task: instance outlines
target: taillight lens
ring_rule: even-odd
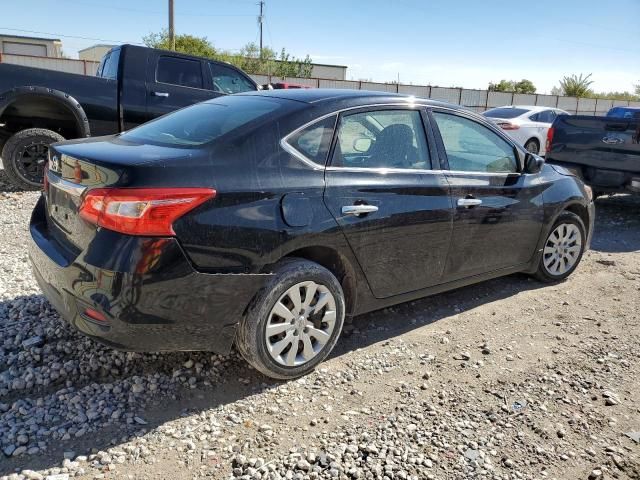
[[[45,164],[43,171],[43,190],[45,193],[48,192],[49,183],[48,176],[48,160]]]
[[[80,217],[91,223],[118,232],[130,235],[153,236],[171,236],[175,235],[172,225],[177,219],[216,195],[216,190],[204,188],[155,188],[133,189],[101,188],[88,191],[80,208]]]
[[[520,126],[519,125],[508,122],[501,122],[497,124],[504,130],[516,130],[520,128]]]
[[[545,149],[547,153],[551,150],[551,146],[552,144],[555,131],[554,127],[550,127],[547,132],[546,147]]]

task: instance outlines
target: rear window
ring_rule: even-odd
[[[147,123],[122,134],[120,138],[139,143],[147,143],[165,146],[199,146],[212,141],[244,125],[270,117],[275,118],[286,108],[282,100],[253,96],[245,96],[233,97],[229,96],[194,105],[174,112]]]
[[[527,109],[515,108],[495,108],[487,111],[483,113],[484,116],[493,118],[510,119],[517,117],[531,111]]]

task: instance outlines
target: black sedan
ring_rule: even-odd
[[[371,92],[328,90],[285,90],[234,95],[191,106],[119,135],[57,143],[50,151],[44,191],[32,214],[30,256],[39,285],[60,314],[78,330],[115,348],[140,351],[205,350],[226,353],[234,343],[249,363],[272,378],[292,378],[309,372],[332,351],[347,317],[504,275],[525,271],[548,283],[563,280],[576,269],[591,237],[595,212],[590,191],[571,173],[525,151],[483,117],[456,106],[410,97]]]

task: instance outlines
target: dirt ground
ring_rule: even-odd
[[[595,236],[577,271],[566,282],[547,286],[519,274],[357,317],[330,357],[314,374],[290,383],[273,382],[251,369],[236,355],[214,360],[216,373],[208,377],[184,372],[207,355],[185,353],[125,358],[139,363],[145,375],[185,376],[188,380],[160,393],[145,392],[134,415],[144,422],[102,422],[84,437],[49,441],[38,455],[0,456],[0,477],[14,472],[28,478],[67,471],[79,478],[187,479],[192,478],[471,478],[640,479],[640,444],[632,438],[640,429],[640,197],[618,196],[598,199]],[[0,204],[10,201],[15,208],[0,210],[4,260],[24,261],[29,209],[37,194],[0,190]],[[0,335],[20,292],[13,287],[2,290],[5,319],[0,308]],[[56,389],[8,391],[0,404],[36,398]],[[125,369],[93,382],[116,385],[131,381]],[[87,380],[69,376],[59,388],[80,388]],[[63,465],[65,451],[72,458]],[[1,275],[14,275],[5,268]]]

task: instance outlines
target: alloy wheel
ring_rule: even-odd
[[[539,152],[539,148],[537,142],[533,141],[530,141],[525,145],[525,149],[529,152],[537,155]]]
[[[562,275],[574,267],[578,260],[582,249],[582,235],[578,227],[571,223],[564,223],[557,226],[548,237],[543,254],[543,263],[549,274],[556,276]]]
[[[48,143],[42,142],[35,142],[25,146],[16,153],[15,164],[19,173],[26,181],[37,184],[42,182],[43,175],[49,147]]]
[[[295,367],[310,361],[320,353],[331,338],[336,322],[336,300],[327,287],[312,281],[305,281],[292,286],[281,296],[272,308],[265,329],[265,338],[267,349],[270,355],[278,364],[289,367]]]

